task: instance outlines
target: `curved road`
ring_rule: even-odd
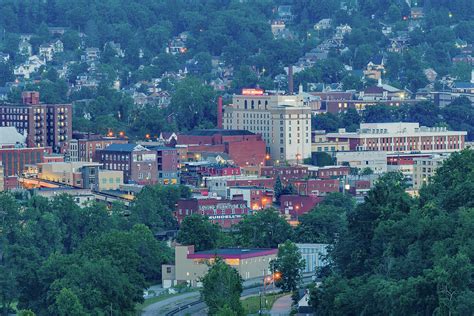
[[[167,316],[176,315],[180,316],[187,315],[207,315],[206,310],[207,307],[205,303],[200,300],[199,291],[185,294],[194,294],[185,299],[182,295],[165,300],[149,306],[143,311],[142,316],[167,315]],[[241,295],[241,297],[258,294],[261,289],[261,285],[244,289]],[[312,282],[312,276],[305,276],[303,279],[303,284],[308,284]],[[271,293],[271,290],[267,291]]]

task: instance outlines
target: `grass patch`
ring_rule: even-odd
[[[257,314],[260,308],[260,296],[258,295],[256,296],[249,297],[243,300],[242,301],[242,306],[244,307],[246,315],[247,314]],[[262,308],[268,311],[270,311],[275,301],[279,298],[283,296],[287,295],[287,293],[270,293],[272,294],[267,294],[263,297],[262,298]]]

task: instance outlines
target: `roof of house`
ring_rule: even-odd
[[[181,133],[181,135],[200,136],[212,136],[216,134],[220,134],[223,136],[227,136],[248,135],[255,135],[255,134],[249,131],[245,130],[235,130],[215,129],[208,129],[206,130],[195,130]]]
[[[219,249],[204,251],[197,252],[193,254],[190,254],[186,257],[189,259],[209,259],[213,258],[218,257],[225,259],[241,259],[257,257],[272,255],[276,255],[279,249],[263,248],[222,248],[224,249]]]

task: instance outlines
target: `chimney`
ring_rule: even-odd
[[[35,91],[26,91],[22,92],[22,103],[26,105],[35,105],[39,104],[39,92]]]
[[[293,67],[291,64],[288,68],[288,94],[291,95],[293,94],[294,90]]]
[[[218,97],[217,108],[217,125],[218,129],[222,129],[223,127],[223,111],[222,96],[220,96]]]

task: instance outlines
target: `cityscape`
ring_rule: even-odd
[[[474,2],[470,0],[318,0],[132,1],[0,0],[0,315],[40,316],[129,315],[474,315]]]

